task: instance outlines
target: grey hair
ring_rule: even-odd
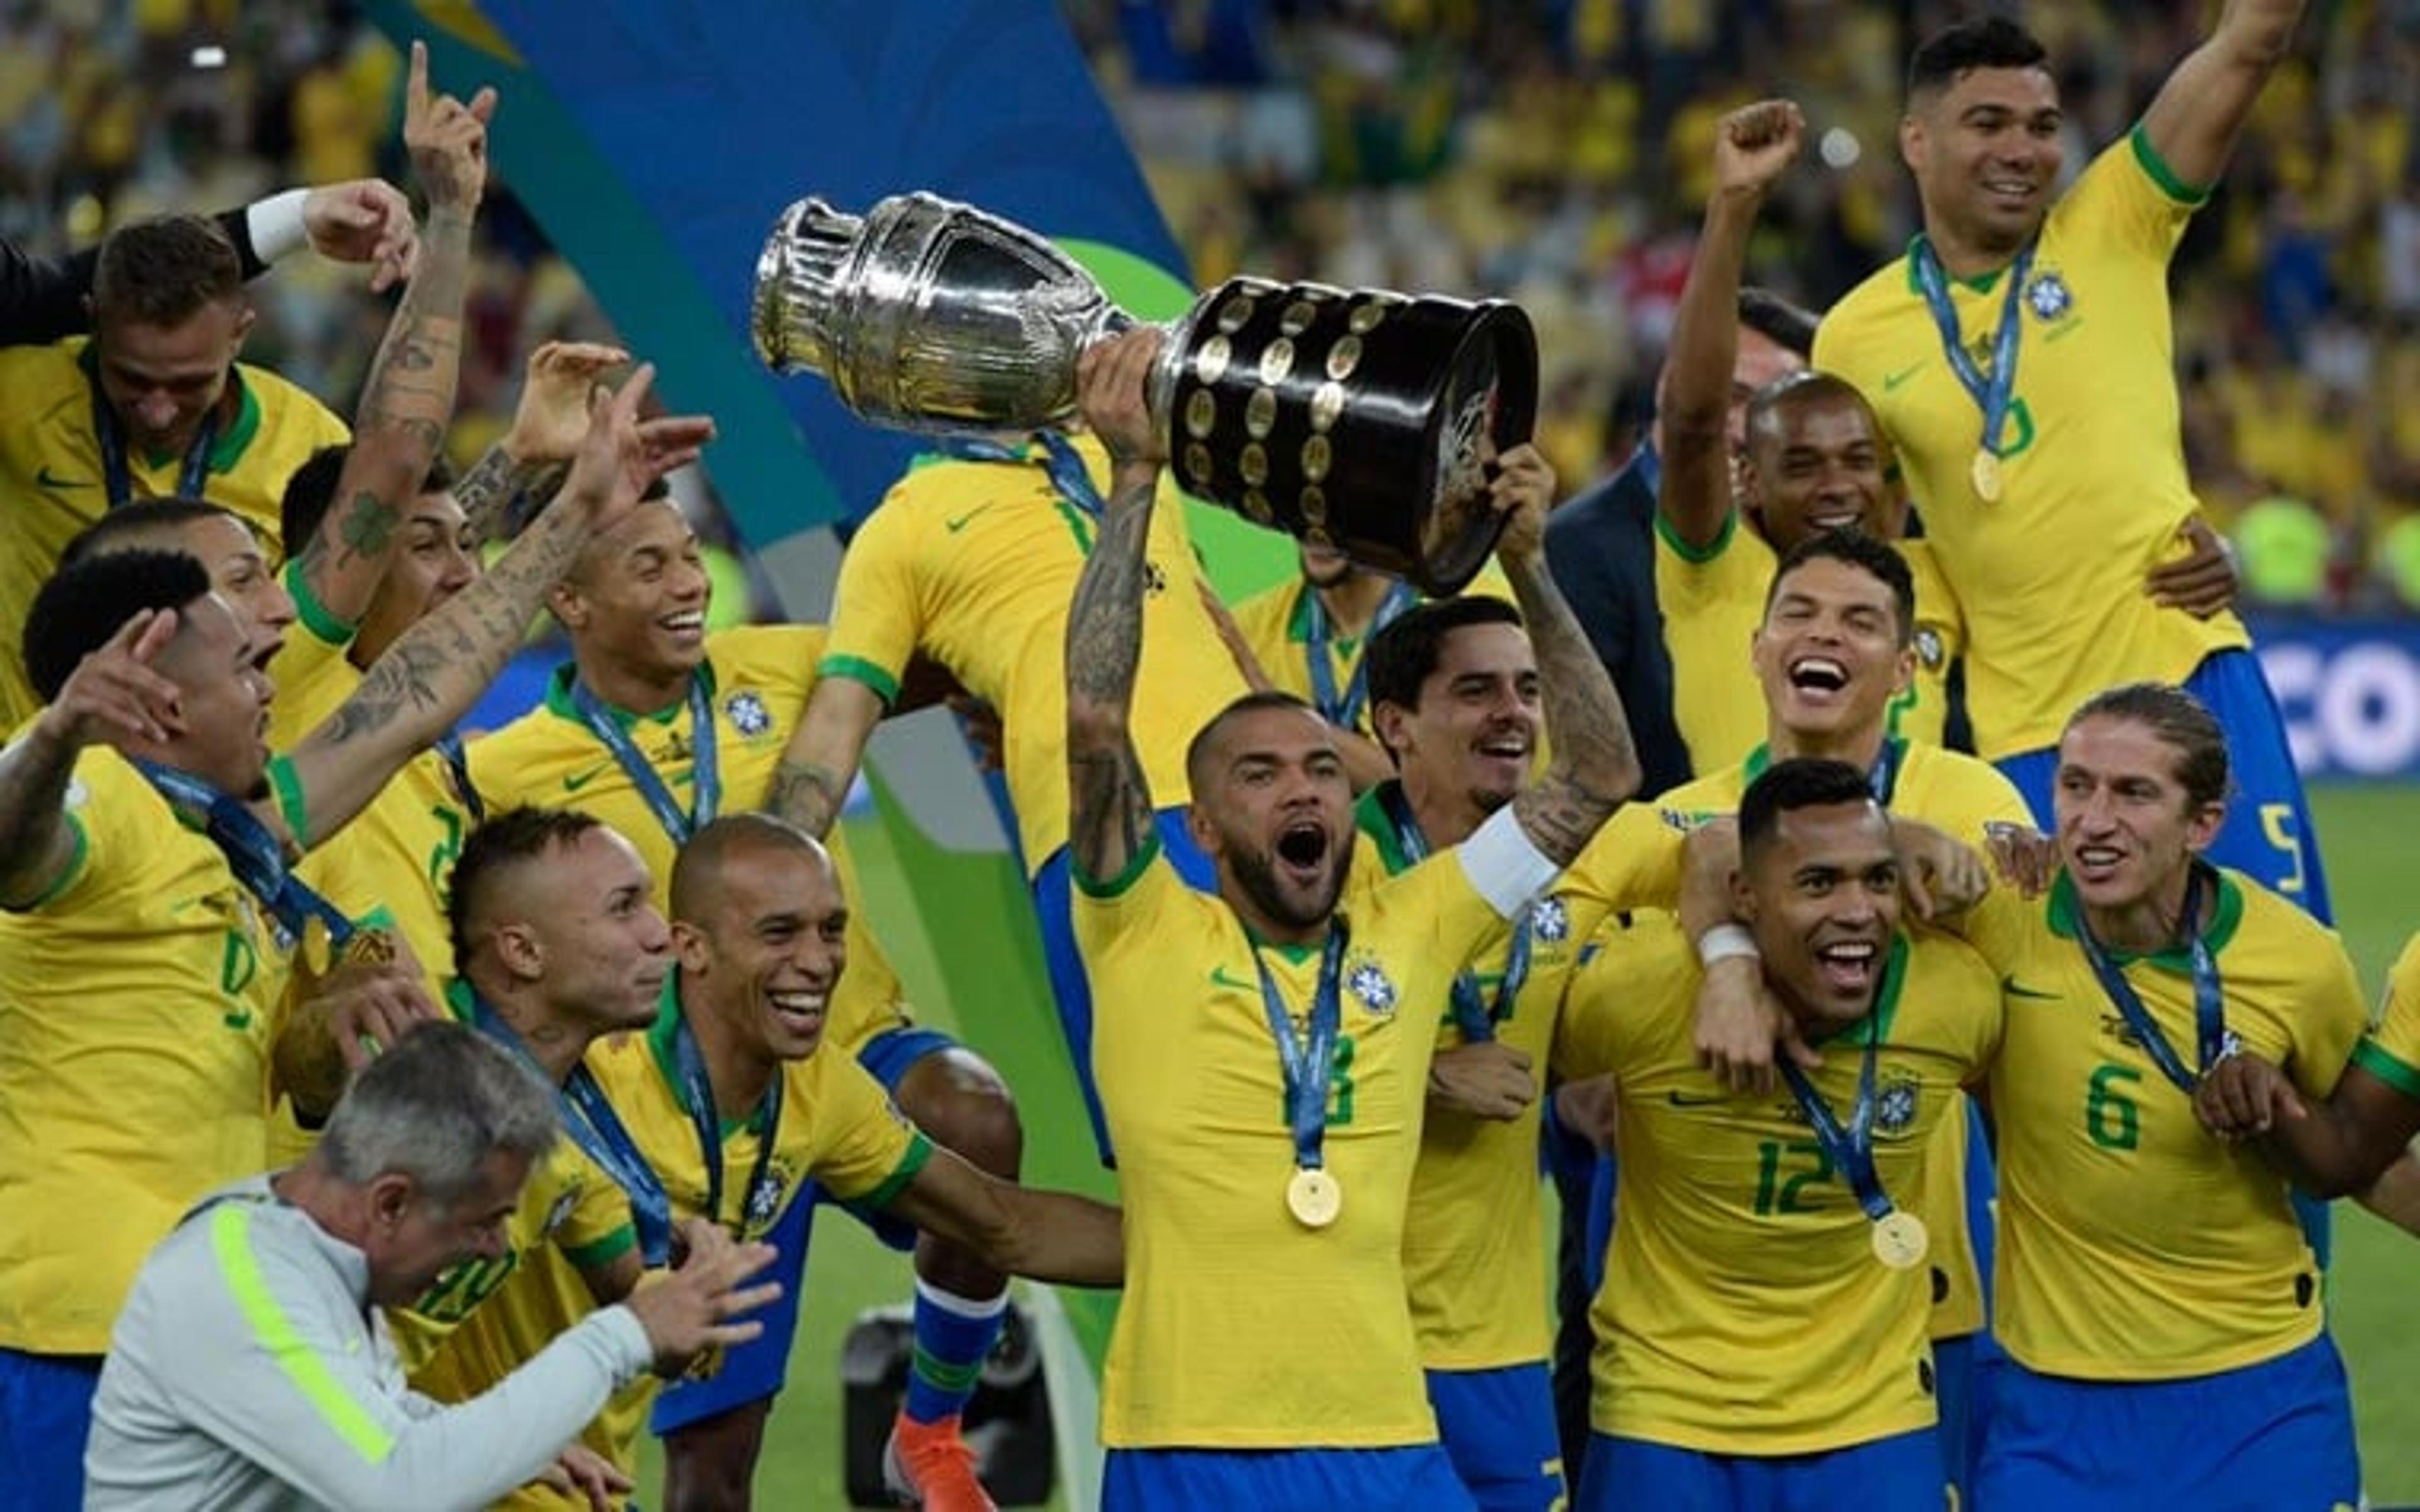
[[[388,1173],[408,1175],[441,1207],[461,1199],[476,1185],[481,1166],[492,1152],[502,1151],[536,1161],[551,1149],[559,1130],[554,1093],[535,1072],[508,1050],[468,1026],[440,1021],[416,1027],[358,1074],[334,1110],[319,1145],[320,1156],[334,1176],[360,1187]]]

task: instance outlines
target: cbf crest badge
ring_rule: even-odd
[[[582,1196],[582,1184],[574,1182],[558,1194],[550,1208],[542,1225],[541,1238],[551,1238],[567,1219]]]
[[[2071,313],[2074,301],[2072,292],[2055,270],[2042,270],[2035,275],[2029,283],[2024,295],[2027,305],[2039,321],[2047,324],[2064,319]]]
[[[1918,625],[1914,638],[1914,643],[1920,664],[1930,671],[1937,671],[1942,667],[1945,657],[1945,648],[1942,636],[1937,629],[1930,625]]]
[[[1383,1018],[1392,1016],[1396,1007],[1398,993],[1395,985],[1374,957],[1364,956],[1349,966],[1344,984],[1371,1015]]]
[[[1914,1125],[1918,1112],[1919,1094],[1917,1083],[1911,1077],[1900,1076],[1883,1080],[1877,1089],[1873,1125],[1879,1134],[1895,1137],[1905,1134]]]
[[[741,736],[753,737],[762,734],[770,729],[772,722],[771,716],[761,696],[751,690],[742,690],[735,693],[724,702],[724,712],[734,728]]]
[[[1551,895],[1537,901],[1530,911],[1528,926],[1531,936],[1538,943],[1552,945],[1562,943],[1570,933],[1570,922],[1567,909],[1559,896]]]
[[[783,1196],[787,1187],[786,1174],[777,1165],[769,1166],[751,1186],[743,1209],[743,1232],[749,1235],[758,1235],[769,1230],[780,1211]]]

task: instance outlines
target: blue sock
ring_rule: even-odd
[[[910,1421],[926,1425],[960,1413],[974,1394],[983,1365],[1002,1333],[1008,1302],[1005,1292],[985,1301],[970,1300],[940,1289],[919,1278],[915,1285],[914,1346],[905,1412]]]

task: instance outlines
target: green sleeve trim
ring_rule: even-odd
[[[302,557],[288,560],[283,575],[286,588],[296,606],[300,621],[313,636],[330,647],[340,648],[347,646],[354,637],[356,626],[346,622],[324,606],[310,586],[307,574],[302,570]]]
[[[2153,146],[2143,124],[2139,122],[2131,130],[2129,140],[2137,162],[2153,183],[2167,196],[2184,206],[2197,208],[2208,201],[2211,191],[2206,187],[2198,188],[2186,184]]]
[[[280,812],[296,842],[308,847],[313,837],[309,825],[305,795],[289,755],[281,754],[272,757],[268,764],[267,775]]]
[[[932,1158],[934,1147],[928,1136],[919,1131],[911,1134],[909,1143],[898,1165],[888,1178],[873,1191],[850,1205],[870,1210],[886,1208],[909,1186]]]
[[[2371,1039],[2366,1038],[2355,1045],[2350,1062],[2385,1083],[2406,1098],[2420,1102],[2420,1070],[2407,1065]]]
[[[816,669],[819,677],[841,677],[859,682],[876,691],[887,707],[896,702],[899,692],[898,679],[872,661],[855,656],[832,654],[822,658]]]
[[[1074,886],[1087,897],[1102,900],[1113,900],[1122,896],[1139,880],[1143,872],[1159,854],[1159,841],[1156,826],[1145,843],[1131,856],[1126,865],[1117,876],[1105,880],[1096,880],[1089,877],[1071,854],[1069,871]]]
[[[1738,526],[1739,517],[1735,507],[1728,513],[1715,539],[1703,548],[1693,547],[1681,537],[1666,513],[1659,506],[1654,516],[1654,527],[1657,534],[1667,546],[1684,561],[1694,564],[1704,564],[1720,557],[1728,547]]]
[[[333,1432],[372,1466],[383,1462],[395,1446],[395,1437],[337,1381],[325,1363],[302,1342],[261,1273],[249,1231],[256,1206],[240,1200],[220,1204],[211,1214],[211,1243],[222,1273],[256,1339]]]
[[[229,382],[238,390],[239,403],[236,422],[213,445],[209,463],[209,471],[223,475],[233,471],[260,429],[263,420],[263,409],[255,389],[256,372],[248,377],[245,364],[238,364],[230,368]]]
[[[575,1247],[564,1247],[563,1254],[577,1268],[587,1270],[598,1268],[610,1263],[637,1246],[637,1239],[634,1227],[625,1223],[604,1236],[585,1245]]]
[[[72,812],[63,816],[72,834],[72,850],[68,863],[55,877],[22,907],[22,911],[29,912],[40,909],[59,898],[80,878],[88,855],[89,844],[87,833],[80,819]]]

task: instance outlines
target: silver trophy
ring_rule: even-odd
[[[1237,278],[1202,296],[1171,326],[1147,394],[1181,483],[1197,495],[1444,594],[1456,591],[1483,564],[1502,524],[1488,501],[1489,461],[1530,434],[1538,385],[1535,334],[1516,306]],[[752,316],[753,344],[768,368],[821,374],[853,413],[888,427],[945,434],[1063,426],[1076,418],[1076,360],[1088,346],[1138,322],[1112,304],[1091,275],[1044,238],[986,212],[920,193],[886,198],[861,218],[809,197],[783,213],[758,261]]]

